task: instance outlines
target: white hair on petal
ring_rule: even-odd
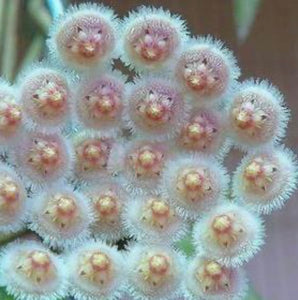
[[[19,102],[23,104],[24,120],[24,124],[28,130],[38,130],[47,133],[52,133],[65,129],[73,117],[73,99],[74,95],[72,90],[74,85],[76,82],[76,73],[66,70],[59,65],[53,66],[48,59],[31,64],[21,71],[17,78],[17,97]],[[40,116],[36,111],[35,105],[32,101],[33,97],[36,92],[44,83],[47,79],[47,75],[51,80],[59,82],[65,90],[67,98],[65,108],[65,112],[61,113],[61,116],[48,117],[46,116]]]
[[[62,259],[50,251],[40,243],[35,241],[22,241],[18,240],[8,245],[1,251],[0,260],[0,285],[5,286],[7,292],[18,300],[54,300],[62,298],[66,296],[68,292],[67,276],[64,263]],[[48,254],[56,272],[54,279],[42,285],[34,284],[27,278],[17,271],[17,267],[16,262],[19,255],[28,251],[41,251]]]
[[[181,154],[167,163],[162,178],[162,190],[164,195],[169,198],[176,207],[179,214],[188,219],[194,220],[202,216],[204,212],[210,210],[216,203],[220,203],[226,192],[228,187],[229,179],[227,172],[219,162],[207,155],[194,153],[195,154]],[[188,168],[192,169],[203,168],[210,172],[210,179],[213,186],[213,190],[211,195],[209,195],[201,201],[196,201],[193,203],[187,201],[180,195],[178,193],[176,189],[176,183],[177,177],[181,171]]]
[[[9,233],[16,232],[24,228],[25,228],[25,223],[27,220],[30,209],[29,201],[26,190],[25,185],[22,179],[16,172],[12,167],[3,163],[0,163],[0,181],[3,176],[7,176],[12,179],[12,180],[16,185],[18,189],[18,197],[17,201],[19,201],[20,205],[16,213],[16,214],[11,215],[5,211],[0,213],[0,234],[5,234]]]
[[[222,92],[218,96],[210,95],[198,96],[196,92],[189,89],[185,87],[182,83],[180,87],[184,87],[184,90],[192,95],[191,99],[192,105],[202,107],[206,106],[210,107],[225,101],[230,97],[234,89],[237,80],[241,73],[240,69],[238,66],[237,61],[232,52],[226,48],[223,42],[214,38],[209,35],[207,36],[201,36],[192,38],[183,48],[180,54],[180,60],[185,58],[189,54],[191,62],[195,56],[195,51],[199,51],[204,50],[210,51],[210,54],[217,56],[223,61],[224,65],[227,69],[228,75],[226,86]],[[184,67],[181,63],[183,62],[178,63],[176,66],[176,76],[180,77],[178,76],[179,68]]]
[[[283,145],[275,148],[269,147],[252,151],[244,157],[236,170],[234,174],[232,187],[233,189],[233,195],[235,198],[235,202],[244,203],[253,210],[262,214],[270,214],[271,212],[281,208],[293,193],[297,186],[298,170],[297,157],[291,150],[286,148]],[[247,166],[253,159],[258,157],[264,157],[278,169],[274,172],[278,174],[273,176],[273,182],[269,188],[265,190],[263,195],[254,193],[249,193],[245,188],[243,181],[243,174]]]
[[[130,11],[128,15],[123,20],[121,23],[121,49],[125,49],[128,51],[121,51],[121,59],[124,63],[128,67],[133,70],[134,69],[138,72],[144,73],[148,73],[154,71],[158,71],[161,69],[168,71],[172,70],[172,67],[175,62],[176,56],[179,52],[183,46],[185,42],[189,40],[189,33],[184,20],[182,20],[180,16],[172,14],[169,10],[165,10],[161,7],[157,8],[150,6],[148,7],[144,6],[140,6],[134,11]],[[172,53],[165,59],[165,61],[156,63],[151,65],[147,65],[138,59],[134,58],[130,55],[126,44],[127,35],[137,28],[137,27],[150,22],[151,21],[156,21],[159,26],[159,22],[166,22],[169,26],[175,30],[175,34],[177,35],[178,43],[174,49],[172,49]]]
[[[131,132],[145,138],[162,141],[171,139],[177,135],[184,121],[188,115],[191,108],[185,99],[185,95],[173,84],[174,79],[169,76],[160,75],[155,76],[147,74],[141,78],[137,78],[134,83],[130,87],[128,94],[127,106],[125,111],[124,118],[128,128],[130,128]],[[151,90],[157,93],[159,99],[161,95],[164,97],[169,96],[174,103],[173,104],[169,104],[171,108],[171,118],[160,126],[156,127],[148,126],[145,121],[141,122],[140,117],[135,112],[137,102],[141,101],[146,102],[145,97]]]
[[[125,265],[125,259],[121,252],[118,251],[117,248],[110,246],[100,241],[89,241],[87,245],[82,245],[69,252],[66,256],[66,267],[71,288],[70,294],[77,300],[113,300],[121,295],[121,294],[126,282],[127,267]],[[81,255],[85,253],[100,252],[108,256],[112,264],[112,272],[109,284],[104,287],[89,281],[80,277],[78,273],[78,263]]]
[[[280,91],[268,81],[264,80],[251,78],[240,83],[236,86],[227,107],[228,112],[229,130],[230,136],[235,146],[245,152],[268,146],[269,147],[281,142],[282,138],[285,136],[288,123],[290,116],[290,110],[285,106],[284,98]],[[258,99],[254,100],[258,108],[261,108],[265,114],[271,114],[271,118],[267,118],[269,123],[270,124],[265,123],[261,136],[257,135],[251,136],[241,136],[241,132],[237,132],[232,123],[232,112],[235,99],[241,97],[243,103],[247,103],[249,99],[251,101],[248,97],[253,94],[257,95]]]
[[[131,248],[128,257],[128,290],[131,295],[136,299],[141,300],[152,300],[156,299],[163,300],[169,300],[176,296],[181,290],[182,274],[182,270],[183,266],[186,262],[184,257],[178,252],[170,248],[163,246],[153,246],[151,247],[138,244]],[[143,263],[145,258],[149,255],[154,255],[157,254],[167,255],[171,261],[171,276],[165,279],[165,281],[160,287],[152,285],[144,280],[140,277],[139,268],[140,263]]]
[[[214,292],[208,293],[204,291],[204,288],[196,276],[198,267],[206,262],[218,262],[209,259],[208,254],[203,254],[199,253],[193,258],[188,263],[188,264],[183,284],[184,286],[184,294],[187,299],[194,300],[200,298],[207,300],[229,299],[230,300],[242,300],[246,296],[248,289],[248,280],[245,272],[241,267],[236,268],[232,268],[224,267],[230,277],[230,281],[229,288],[218,293]],[[220,265],[221,269],[224,266]]]
[[[55,19],[49,30],[49,37],[47,41],[51,61],[55,64],[61,64],[70,68],[76,69],[81,71],[85,71],[89,69],[93,69],[99,66],[107,65],[111,60],[120,56],[118,40],[117,40],[116,36],[119,31],[119,21],[117,16],[112,9],[101,4],[91,3],[83,3],[77,6],[70,6],[66,12]],[[94,62],[92,60],[90,65],[71,61],[65,61],[63,54],[59,53],[59,48],[56,39],[59,33],[63,29],[67,31],[66,38],[70,38],[70,34],[71,34],[75,25],[70,23],[80,18],[84,19],[84,14],[95,16],[95,17],[100,19],[111,30],[110,35],[112,38],[112,42],[109,46],[109,51],[100,59]],[[63,28],[64,26],[68,26],[68,29]]]
[[[147,245],[147,244],[151,245],[155,244],[164,245],[170,245],[174,242],[182,238],[187,232],[189,228],[188,224],[179,216],[175,213],[175,209],[170,202],[162,197],[158,197],[147,194],[132,199],[127,203],[125,213],[123,217],[123,223],[128,232],[133,236],[137,237],[137,240]],[[150,219],[147,223],[143,221],[144,208],[145,210],[149,199],[152,198],[156,199],[160,201],[165,201],[169,206],[170,212],[169,221],[162,227],[154,226],[150,224]]]
[[[54,249],[67,249],[83,243],[91,237],[91,226],[95,220],[95,216],[92,210],[91,205],[87,198],[81,193],[73,190],[73,188],[64,184],[60,184],[45,190],[41,195],[33,197],[31,201],[32,205],[31,214],[29,220],[29,228],[34,231],[42,237],[45,244]],[[56,194],[67,197],[73,200],[78,212],[78,220],[67,228],[60,228],[47,218],[45,212],[50,199],[50,201]]]
[[[265,233],[264,222],[259,216],[254,214],[246,207],[237,205],[227,201],[226,203],[215,207],[203,217],[195,223],[192,236],[194,245],[196,246],[197,251],[202,251],[207,254],[210,258],[214,259],[228,267],[235,267],[243,264],[251,259],[261,248],[264,243]],[[237,221],[239,221],[243,229],[244,236],[240,236],[240,241],[235,240],[235,244],[230,247],[224,248],[215,241],[212,236],[212,224],[215,217],[221,216],[225,214],[232,214]]]

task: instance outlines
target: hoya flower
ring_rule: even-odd
[[[72,96],[70,91],[71,87],[72,77],[64,71],[54,68],[53,68],[46,63],[42,63],[31,66],[19,76],[19,85],[18,98],[23,107],[25,124],[29,129],[42,129],[46,131],[54,131],[58,128],[65,127],[68,120],[70,120]]]
[[[56,182],[68,176],[72,168],[72,152],[67,140],[61,135],[53,133],[49,134],[33,131],[31,132],[26,132],[26,134],[20,138],[17,144],[17,149],[14,149],[14,158],[20,172],[28,177],[32,185],[37,186],[42,186]]]
[[[6,287],[6,291],[17,300],[59,300],[67,295],[67,286],[65,268],[64,264],[60,258],[51,252],[40,243],[33,241],[25,241],[21,242],[15,242],[8,245],[1,254],[0,261],[0,285]]]
[[[22,131],[23,119],[23,111],[22,107],[18,101],[16,96],[16,92],[14,87],[13,87],[7,82],[0,78],[0,140],[1,148],[8,146],[17,139]]]
[[[242,201],[257,212],[267,214],[274,210],[281,208],[287,199],[288,200],[294,191],[297,183],[297,163],[296,156],[288,149],[282,147],[274,148],[268,147],[270,148],[261,149],[248,154],[242,161],[236,171],[233,180],[233,193],[237,201]]]
[[[121,59],[129,66],[136,69],[138,71],[148,71],[164,69],[171,67],[176,57],[177,53],[180,49],[182,45],[187,39],[187,30],[184,22],[178,15],[173,15],[168,11],[158,8],[141,6],[135,11],[129,13],[128,17],[124,18],[122,25],[123,25],[121,36],[122,36],[122,52]]]
[[[185,47],[180,55],[176,64],[175,71],[177,79],[181,83],[185,90],[192,95],[192,102],[195,106],[200,105],[212,104],[217,101],[228,95],[236,79],[239,77],[240,73],[237,63],[232,53],[224,47],[222,42],[213,39],[212,37],[208,36],[209,37],[192,39]]]
[[[77,6],[72,6],[54,22],[50,31],[50,36],[48,44],[52,57],[67,65],[72,68],[79,70],[83,70],[97,67],[118,56],[115,51],[117,48],[117,40],[116,33],[118,30],[118,20],[112,9],[99,4],[92,4],[88,3]]]
[[[26,190],[24,185],[22,181],[16,172],[10,167],[2,163],[0,165],[0,233],[6,233],[15,232],[21,229],[25,226],[24,222],[26,219],[28,211],[28,203]]]
[[[200,249],[212,259],[218,260],[218,262],[227,266],[236,266],[248,261],[259,251],[264,242],[264,230],[263,221],[246,208],[228,202],[214,208],[201,219],[196,222],[193,231],[193,241],[199,251]]]
[[[173,299],[177,293],[181,291],[182,271],[184,263],[184,258],[178,253],[168,248],[153,246],[145,246],[137,245],[130,250],[128,261],[128,281],[129,279],[128,289],[135,299],[144,300],[155,300],[153,299],[166,300]]]
[[[75,100],[77,117],[80,125],[95,130],[103,130],[105,133],[119,131],[122,120],[123,111],[125,103],[126,91],[125,81],[128,79],[118,71],[101,70],[85,74],[81,79],[78,85]]]
[[[228,182],[228,176],[222,166],[215,160],[207,156],[201,155],[188,155],[178,156],[167,163],[165,170],[163,174],[162,183],[163,192],[170,200],[177,209],[178,213],[184,217],[194,220],[196,219],[213,206],[221,199],[226,191]]]
[[[232,100],[229,106],[229,114],[228,118],[229,124],[229,131],[235,144],[244,149],[247,150],[280,140],[285,134],[285,130],[287,126],[289,115],[288,109],[284,106],[283,97],[279,91],[269,83],[266,81],[260,81],[248,80],[239,85],[232,98]]]
[[[84,190],[84,194],[90,199],[93,213],[96,219],[92,226],[92,232],[95,237],[102,240],[111,241],[116,241],[120,239],[124,234],[123,225],[123,217],[124,207],[128,200],[128,195],[123,189],[120,182],[115,180],[110,179],[100,180],[100,183],[92,186],[87,186]]]
[[[98,179],[98,176],[103,176],[107,175],[107,166],[111,150],[114,144],[114,139],[108,136],[102,134],[89,131],[80,131],[79,133],[74,135],[72,139],[74,149],[75,153],[75,176],[80,180],[92,180]]]
[[[63,185],[61,184],[45,190],[45,192],[38,196],[33,197],[29,228],[39,234],[43,239],[44,243],[53,248],[69,248],[82,243],[90,237],[90,229],[91,225],[94,221],[94,215],[92,211],[91,205],[86,197],[82,194],[76,191],[73,191],[72,187]]]
[[[223,299],[236,300],[242,300],[247,292],[247,280],[243,270],[240,268],[235,268],[227,267],[212,259],[209,259],[208,256],[198,254],[195,258],[193,258],[187,268],[185,279],[186,295],[186,299],[225,300]]]
[[[227,153],[229,149],[229,142],[227,141],[226,124],[226,115],[224,111],[220,111],[213,109],[203,108],[198,109],[191,113],[190,117],[185,121],[181,129],[179,137],[177,139],[178,144],[183,150],[190,151],[201,152],[206,154],[215,155],[219,157],[223,157]]]
[[[180,91],[170,79],[165,79],[164,77],[154,78],[150,76],[146,76],[136,82],[132,87],[128,97],[128,106],[126,116],[128,127],[132,128],[132,131],[137,133],[143,136],[155,139],[164,139],[172,137],[178,131],[185,116],[186,108],[183,95]]]
[[[126,211],[124,215],[124,225],[131,234],[137,238],[137,240],[150,245],[155,244],[167,244],[169,245],[183,236],[186,232],[188,227],[182,219],[175,213],[175,207],[166,199],[164,197],[151,195],[143,195],[143,196],[132,199],[126,204]]]
[[[159,185],[162,171],[163,171],[165,163],[171,156],[168,145],[166,145],[162,142],[153,142],[148,139],[136,139],[124,145],[120,151],[116,147],[111,152],[109,163],[109,168],[111,172],[115,172],[118,170],[123,176],[123,183],[131,193],[142,194],[145,189],[149,189],[157,193],[159,189]]]
[[[87,299],[90,300],[112,300],[116,299],[116,296],[119,296],[126,278],[127,268],[124,263],[124,258],[120,252],[115,248],[107,245],[101,242],[92,242],[92,241],[85,245],[82,245],[78,248],[73,250],[67,257],[67,268],[70,284],[70,294],[77,300]]]

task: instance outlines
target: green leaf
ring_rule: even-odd
[[[261,297],[250,287],[247,295],[244,300],[261,300]]]
[[[257,13],[261,3],[261,0],[234,0],[234,16],[236,28],[237,36],[238,39],[241,43],[245,41],[249,34],[255,19]]]
[[[189,234],[182,239],[176,243],[176,247],[180,250],[187,256],[192,256],[195,252],[195,248],[193,244],[192,243],[192,239],[190,234]]]
[[[6,293],[5,289],[4,288],[0,288],[0,299],[3,300],[14,300],[14,298]]]

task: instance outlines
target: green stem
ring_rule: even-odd
[[[4,14],[6,2],[7,1],[4,0],[0,1],[0,54],[1,56],[3,45],[3,36],[4,20]]]
[[[12,80],[14,75],[15,68],[17,57],[17,37],[18,15],[18,11],[20,3],[20,0],[7,1],[7,6],[5,20],[4,34],[4,38],[2,58],[2,73],[8,80]]]
[[[44,45],[44,38],[41,34],[37,34],[32,41],[27,50],[25,57],[24,57],[20,67],[19,68],[20,71],[26,67],[26,66],[35,61],[41,56]]]
[[[51,17],[48,11],[43,4],[44,4],[44,0],[30,0],[28,3],[28,11],[30,16],[39,28],[40,31],[45,35],[47,35],[49,26],[50,26],[51,21]]]
[[[55,18],[62,14],[64,9],[63,6],[63,4],[61,0],[47,0],[47,3],[50,10],[52,16]]]
[[[24,229],[14,233],[4,234],[0,234],[0,246],[3,246],[12,241],[20,237],[26,233],[27,233],[27,230]]]

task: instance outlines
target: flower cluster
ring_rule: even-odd
[[[221,42],[209,37],[191,37],[184,21],[163,8],[140,7],[120,20],[111,9],[98,4],[83,4],[69,9],[54,21],[49,34],[47,59],[32,65],[22,72],[13,86],[1,79],[0,86],[0,141],[4,159],[0,166],[0,234],[13,233],[27,227],[41,238],[33,241],[23,238],[9,244],[0,251],[0,284],[18,300],[51,300],[60,299],[68,295],[77,300],[103,300],[122,299],[155,300],[185,299],[232,300],[243,299],[248,283],[242,265],[256,254],[264,242],[264,226],[261,216],[280,208],[294,191],[297,178],[297,165],[295,155],[280,143],[286,132],[289,113],[278,90],[266,81],[252,79],[239,83],[240,70],[232,53]],[[233,146],[243,150],[244,157],[231,180],[223,164],[223,160]],[[175,242],[190,233],[196,250],[194,256],[185,258]],[[116,69],[113,61],[120,58],[127,69],[135,74],[132,80]],[[124,251],[116,247],[120,239],[126,239],[129,243]]]

